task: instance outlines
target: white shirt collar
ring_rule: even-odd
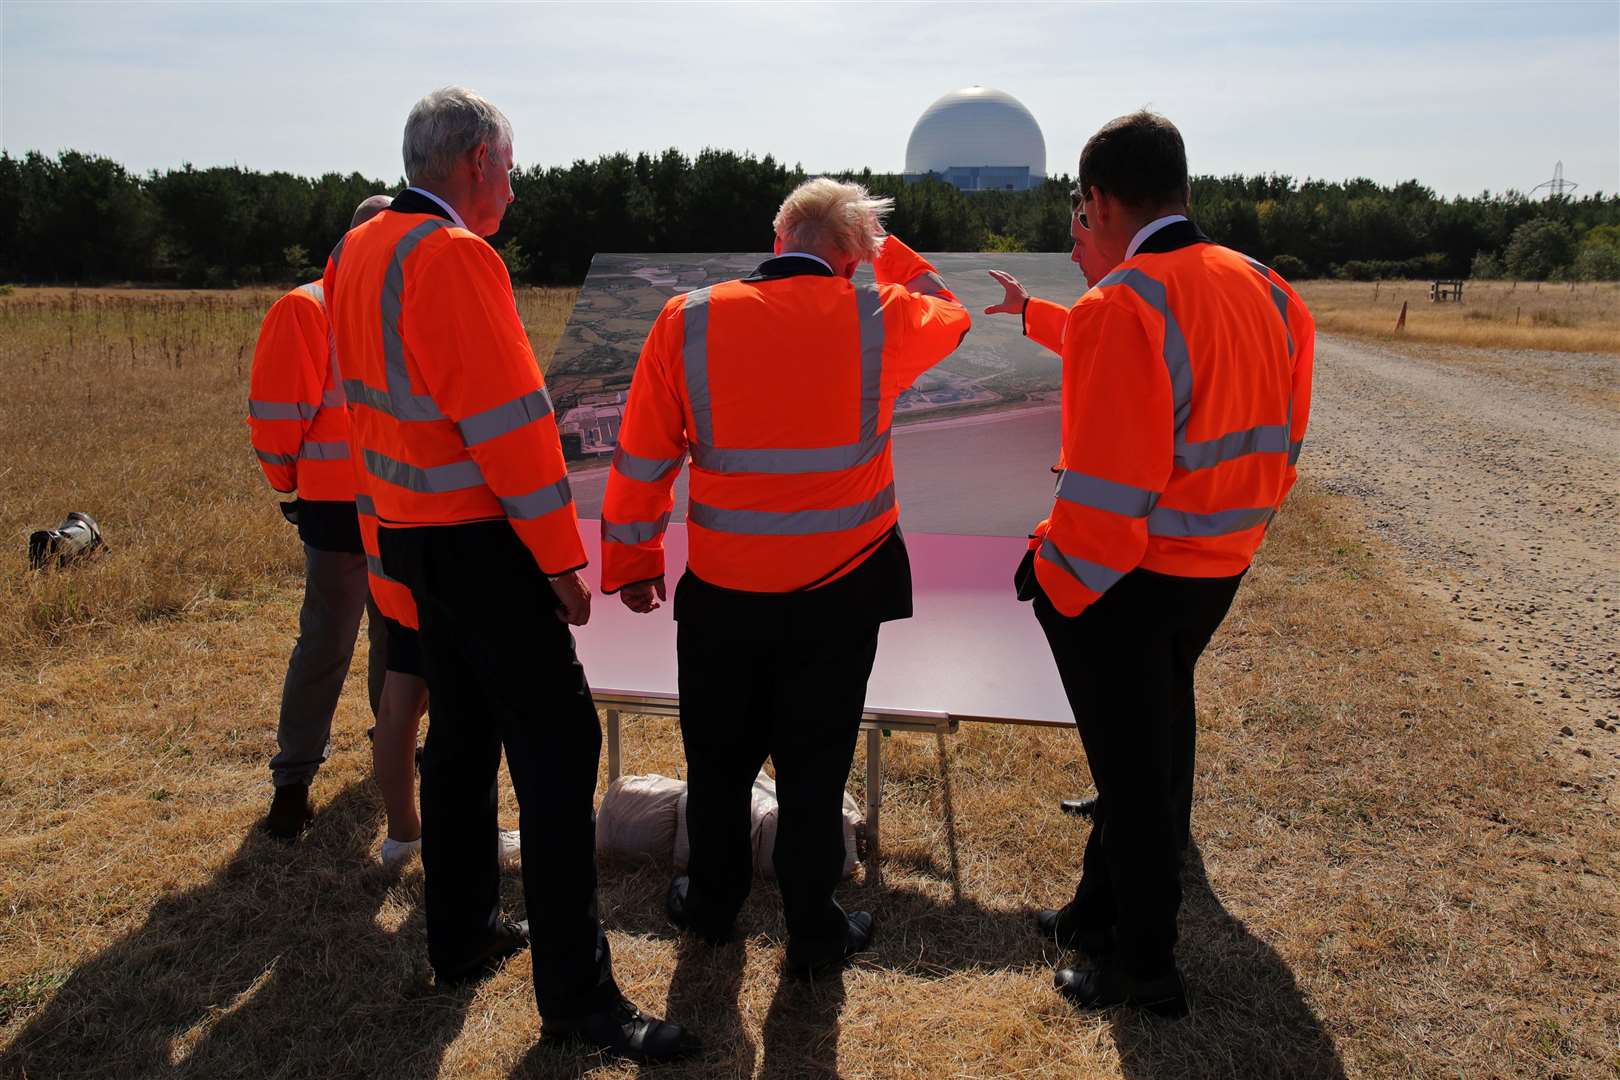
[[[455,225],[462,228],[466,228],[464,221],[451,205],[435,194],[423,188],[415,186],[410,186],[406,190],[424,196],[440,206],[446,211]]]
[[[1125,259],[1132,258],[1149,237],[1161,229],[1171,224],[1188,220],[1187,216],[1180,214],[1171,214],[1156,219],[1150,222],[1137,231],[1127,249]]]
[[[820,257],[810,253],[801,251],[786,251],[775,257],[798,257],[812,259],[825,267],[830,271],[834,271],[830,264]]]

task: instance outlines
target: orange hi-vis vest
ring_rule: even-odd
[[[388,575],[381,562],[378,536],[379,524],[375,505],[370,495],[363,489],[356,492],[356,507],[362,547],[366,558],[370,593],[377,610],[385,617],[408,628],[417,629],[419,625],[417,607],[408,586]],[[357,476],[357,484],[365,484],[364,474]]]
[[[554,576],[586,565],[552,405],[519,317],[506,267],[487,242],[438,215],[389,209],[348,233],[331,255],[324,278],[351,417],[353,439],[377,518],[384,527],[447,525],[505,519],[530,550],[541,570]]]
[[[1050,518],[1038,524],[1033,542],[1037,578],[1055,609],[1074,617],[1134,568],[1183,577],[1230,577],[1248,568],[1274,514],[1293,485],[1309,413],[1315,324],[1299,296],[1277,273],[1235,251],[1207,242],[1189,223],[1180,227],[1198,239],[1168,251],[1140,252],[1118,266],[1070,308],[1032,299],[1026,311],[1026,333],[1063,355],[1063,465]]]
[[[297,491],[301,498],[314,501],[352,502],[355,492],[349,445],[349,421],[333,352],[322,283],[300,285],[273,304],[262,323],[252,363],[248,412],[251,441],[270,487],[281,493]]]
[[[805,256],[773,258],[749,279],[728,281],[671,298],[657,318],[639,356],[606,488],[602,517],[603,591],[664,576],[663,538],[673,505],[672,485],[688,453],[692,466],[687,517],[690,571],[720,588],[782,594],[828,583],[854,568],[898,521],[889,439],[894,401],[918,376],[955,350],[971,321],[928,262],[891,235],[875,261],[876,285],[855,284]]]

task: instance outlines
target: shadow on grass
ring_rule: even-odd
[[[1186,973],[1194,1005],[1191,1017],[1169,1022],[1124,1009],[1098,1019],[1110,1025],[1125,1076],[1134,1080],[1180,1080],[1214,1076],[1340,1080],[1346,1075],[1335,1046],[1283,959],[1227,910],[1212,890],[1196,845],[1184,865],[1179,959]],[[893,885],[878,875],[839,888],[845,907],[871,909],[879,920],[874,949],[858,958],[859,967],[885,968],[917,979],[941,978],[962,971],[1033,969],[1044,980],[1046,969],[1077,961],[1035,932],[1032,911],[987,908],[961,889],[948,752],[942,744],[940,760],[946,852],[942,860],[914,850],[884,856],[887,863],[932,877],[950,890],[947,898]],[[738,1006],[747,948],[741,941],[716,949],[682,938],[666,1012],[702,1035],[709,1050],[702,1059],[671,1071],[670,1076],[752,1077],[759,1053],[763,1077],[836,1077],[840,1016],[844,1001],[842,978],[808,985],[780,977],[756,1049]],[[620,862],[602,878],[616,929],[662,937],[675,935],[661,912],[670,867],[650,862]],[[739,919],[739,932],[755,944],[785,940],[777,892],[771,883],[758,880]],[[1079,868],[1053,867],[1055,880]]]
[[[419,905],[398,934],[380,928],[375,919],[395,878],[375,864],[371,850],[382,812],[368,785],[356,784],[339,791],[295,847],[268,838],[255,824],[227,864],[205,885],[157,901],[144,925],[75,967],[61,988],[19,1033],[0,1061],[0,1077],[260,1077],[264,1076],[435,1075],[445,1050],[460,1032],[473,989],[433,993],[424,950],[399,938],[422,934]]]
[[[1189,850],[1183,870],[1183,892],[1178,959],[1186,975],[1192,1002],[1192,1015],[1179,1021],[1165,1021],[1124,1009],[1111,1017],[1112,1032],[1127,1080],[1213,1076],[1299,1080],[1343,1080],[1346,1071],[1334,1044],[1283,959],[1227,910],[1211,888],[1196,844]]]

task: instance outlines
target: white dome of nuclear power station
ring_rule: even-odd
[[[1027,190],[1045,178],[1045,142],[1038,123],[1026,107],[1007,92],[987,87],[973,86],[944,95],[927,108],[915,124],[907,144],[905,178],[914,181],[931,174],[965,190]]]

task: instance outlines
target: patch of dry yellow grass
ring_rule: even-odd
[[[620,980],[637,1002],[696,1024],[712,1054],[668,1077],[1602,1077],[1619,1069],[1620,838],[1535,746],[1518,706],[1480,684],[1479,664],[1441,614],[1406,589],[1346,504],[1305,479],[1285,511],[1200,671],[1201,771],[1181,951],[1195,994],[1195,1014],[1181,1024],[1073,1014],[1048,988],[1055,955],[1029,928],[1029,909],[1064,899],[1086,834],[1054,804],[1088,786],[1072,733],[980,726],[939,741],[899,735],[887,742],[883,875],[849,885],[846,900],[879,913],[877,947],[844,976],[809,987],[780,981],[782,926],[773,891],[763,884],[742,917],[747,941],[713,951],[676,939],[661,916],[666,866],[605,864],[602,901]],[[64,335],[58,310],[0,323],[0,527],[15,551],[0,584],[0,1077],[576,1076],[600,1063],[539,1046],[526,957],[477,989],[434,994],[425,964],[419,868],[394,879],[372,865],[383,817],[369,774],[361,656],[338,714],[332,758],[315,786],[321,814],[305,840],[290,850],[260,836],[279,685],[296,623],[298,550],[256,474],[240,416],[246,381],[234,358],[264,299],[239,296],[231,313],[160,308],[171,346],[200,318],[180,366],[142,337],[134,365],[36,357]],[[37,576],[21,570],[23,533],[78,507],[101,517],[114,552],[86,572]],[[632,770],[682,774],[674,723],[630,717],[624,748]],[[566,293],[526,294],[542,353],[569,310]],[[634,1076],[634,1068],[604,1063],[592,1076]]]
[[[1464,302],[1431,303],[1428,281],[1388,281],[1372,283],[1311,280],[1296,284],[1322,331],[1384,341],[1413,341],[1494,347],[1582,352],[1620,352],[1620,283],[1546,283],[1471,281],[1464,284]],[[1405,328],[1397,333],[1394,329],[1403,301],[1409,304]]]

